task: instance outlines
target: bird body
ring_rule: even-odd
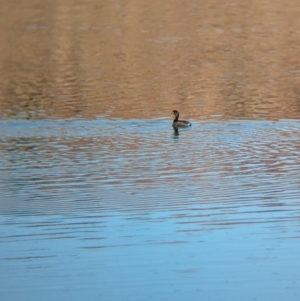
[[[178,127],[187,127],[191,126],[191,123],[188,121],[183,120],[179,120],[179,112],[177,110],[173,110],[172,114],[174,115],[174,119],[172,125],[172,126],[177,128]]]

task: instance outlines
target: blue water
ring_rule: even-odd
[[[298,120],[264,121],[192,121],[192,128],[180,130],[175,136],[168,118],[157,120],[125,120],[13,121],[8,120],[0,123],[0,224],[0,296],[2,300],[167,300],[299,300],[300,274],[300,183],[299,179],[300,135],[300,124]]]

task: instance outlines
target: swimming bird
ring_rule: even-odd
[[[177,110],[173,110],[172,114],[175,116],[172,124],[173,127],[187,127],[191,126],[191,123],[189,121],[181,120],[177,119],[179,118],[179,112]]]

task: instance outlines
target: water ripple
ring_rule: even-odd
[[[299,183],[298,179],[300,146],[299,141],[299,123],[290,121],[270,122],[231,122],[221,123],[211,122],[201,123],[193,121],[193,129],[181,130],[178,136],[174,137],[169,121],[146,121],[99,120],[92,122],[2,122],[0,126],[1,140],[0,146],[1,156],[1,178],[0,191],[3,197],[1,203],[2,213],[29,215],[34,214],[74,213],[80,210],[87,213],[96,210],[103,212],[111,212],[116,211],[137,213],[176,210],[187,210],[190,206],[201,205],[210,207],[214,204],[233,205],[240,209],[250,205],[257,208],[271,201],[272,205],[294,201],[296,205],[299,197]],[[263,212],[254,210],[247,221],[259,221]],[[245,223],[244,212],[235,223]],[[226,211],[227,218],[233,216]],[[282,211],[284,215],[290,212]]]

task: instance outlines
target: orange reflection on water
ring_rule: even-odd
[[[300,114],[300,68],[298,56],[300,43],[299,6],[297,1],[259,1],[243,2],[232,0],[226,3],[219,0],[212,1],[194,0],[186,2],[178,1],[163,3],[159,1],[86,1],[82,3],[75,1],[47,2],[30,0],[22,3],[5,2],[1,9],[0,52],[0,80],[1,84],[0,103],[2,118],[84,118],[93,119],[99,116],[125,118],[144,118],[148,119],[169,116],[173,108],[184,112],[186,118],[197,119],[218,115],[226,119],[260,119],[299,118]]]

